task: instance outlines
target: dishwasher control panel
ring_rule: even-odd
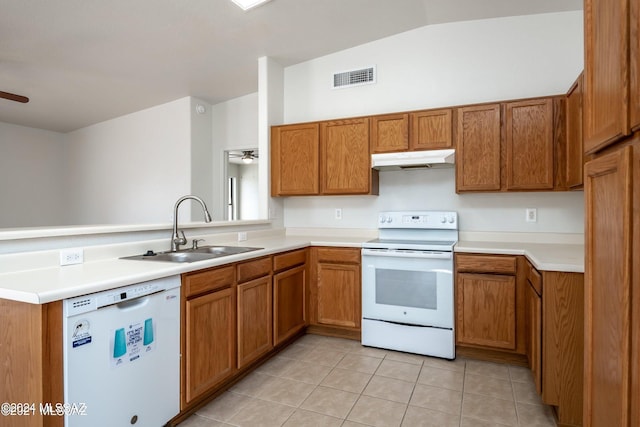
[[[180,281],[179,276],[175,276],[146,282],[101,292],[68,299],[64,301],[65,314],[67,317],[95,310],[104,307],[146,296],[158,292],[180,286]]]

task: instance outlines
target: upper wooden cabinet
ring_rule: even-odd
[[[322,194],[377,194],[378,190],[377,179],[377,172],[371,168],[371,159],[369,145],[369,118],[342,120],[322,122],[320,126],[321,144],[321,158],[320,189]]]
[[[401,151],[405,151],[409,149],[409,114],[404,114],[394,114],[378,116],[374,116],[370,118],[371,128],[370,132],[371,142],[371,153],[380,153]]]
[[[553,105],[551,98],[505,103],[505,109],[506,172],[506,190],[554,189],[554,158]]]
[[[566,152],[567,162],[566,176],[567,186],[570,188],[580,188],[583,184],[583,166],[584,162],[583,147],[583,136],[582,127],[583,123],[582,116],[583,110],[582,106],[583,88],[583,75],[581,74],[569,90],[567,94],[566,134],[567,138]]]
[[[488,104],[485,105],[465,107],[457,109],[456,156],[456,191],[499,191],[501,187],[501,113],[500,104]]]
[[[629,134],[632,128],[637,128],[640,123],[640,90],[638,73],[640,72],[638,51],[640,43],[638,29],[640,17],[638,0],[622,0],[613,2],[604,0],[585,0],[584,6],[585,32],[584,111],[584,149],[587,154],[593,153],[608,146],[612,143]]]
[[[378,194],[378,172],[371,168],[369,141],[369,120],[365,118],[293,125],[273,126],[271,133],[271,196],[294,196],[328,194],[332,195],[349,194]]]
[[[314,123],[296,125],[278,126],[272,127],[271,136],[271,192],[273,196],[310,195],[319,194],[319,142],[319,123]]]
[[[458,108],[456,116],[456,192],[485,191],[545,191],[566,189],[566,141],[564,129],[564,97],[548,97],[493,104],[485,104]]]
[[[371,129],[371,153],[378,153],[443,149],[453,148],[452,129],[452,108],[418,111],[413,112],[375,116],[370,117]]]
[[[437,110],[429,110],[414,112],[410,114],[410,124],[411,128],[410,137],[410,146],[411,150],[447,149],[453,147],[452,128],[452,109],[439,109]]]

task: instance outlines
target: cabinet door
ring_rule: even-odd
[[[629,98],[629,0],[610,1],[604,0],[585,0],[584,5],[585,33],[584,108],[584,145],[585,153],[590,154],[607,146],[629,133],[629,118],[628,114]]]
[[[583,186],[583,168],[584,158],[583,154],[582,115],[582,73],[567,94],[567,113],[566,118],[567,150],[567,185],[571,188],[577,188]]]
[[[584,274],[575,273],[543,271],[544,291],[542,295],[543,323],[542,365],[543,371],[542,382],[543,386],[542,395],[543,402],[556,406],[559,425],[582,425],[583,400],[584,354]]]
[[[589,162],[585,165],[586,253],[585,278],[585,361],[584,426],[623,426],[638,425],[629,421],[630,405],[637,407],[637,396],[634,402],[630,401],[631,378],[637,387],[638,364],[636,347],[635,360],[631,358],[631,334],[632,320],[631,299],[633,271],[632,244],[633,221],[637,222],[637,211],[634,212],[633,199],[638,197],[638,189],[634,187],[634,183],[640,182],[640,177],[636,169],[640,166],[640,156],[632,154],[635,147],[628,146]]]
[[[392,115],[374,116],[370,118],[371,124],[371,147],[372,153],[379,153],[401,151],[405,151],[409,149],[409,114],[390,114]]]
[[[458,108],[457,113],[456,152],[456,192],[473,191],[499,191],[501,187],[501,145],[500,104],[487,105]]]
[[[233,374],[235,370],[236,361],[235,354],[235,313],[235,289],[228,288],[185,301],[185,320],[184,331],[186,362],[183,380],[183,407]]]
[[[410,118],[411,122],[410,149],[416,150],[444,149],[453,147],[452,132],[452,109],[443,109],[441,110],[430,110],[411,113]]]
[[[552,99],[526,101],[507,103],[505,124],[506,130],[506,182],[507,190],[530,190],[553,189],[554,181],[553,104]]]
[[[326,194],[369,194],[372,190],[372,172],[369,145],[369,119],[359,119],[323,122],[321,126],[321,157],[322,161],[321,178],[321,193]]]
[[[306,265],[302,265],[282,272],[275,275],[273,279],[274,293],[274,345],[277,345],[301,330],[305,325],[306,320],[305,313],[306,269]]]
[[[355,328],[360,328],[361,319],[361,274],[359,265],[330,263],[319,262],[317,268],[317,324]]]
[[[516,276],[481,274],[458,273],[456,278],[457,332],[456,336],[458,344],[468,344],[512,350],[516,349]]]
[[[280,126],[272,127],[271,138],[271,196],[306,195],[319,194],[319,126],[316,122],[308,124]]]
[[[635,131],[640,130],[640,0],[630,0],[630,127]]]
[[[237,286],[238,296],[237,300],[238,310],[238,368],[242,368],[273,348],[272,341],[272,291],[271,276],[267,276]]]
[[[542,366],[541,362],[542,350],[542,305],[541,298],[536,292],[532,284],[528,283],[526,289],[526,306],[527,332],[527,352],[529,360],[529,364],[534,380],[536,390],[540,395],[542,392]]]

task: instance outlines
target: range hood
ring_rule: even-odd
[[[434,150],[418,151],[372,154],[372,168],[380,170],[420,169],[421,168],[436,168],[449,167],[453,166],[455,158],[455,149],[443,149],[441,150]]]

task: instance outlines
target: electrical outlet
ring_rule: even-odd
[[[342,218],[342,209],[340,208],[336,208],[335,211],[335,219],[337,220],[341,220]]]
[[[537,209],[535,208],[527,208],[526,211],[526,222],[537,222]]]
[[[247,233],[245,232],[238,232],[238,241],[246,241],[247,239]]]
[[[60,266],[79,264],[83,263],[83,248],[75,248],[73,249],[65,249],[60,251]]]

